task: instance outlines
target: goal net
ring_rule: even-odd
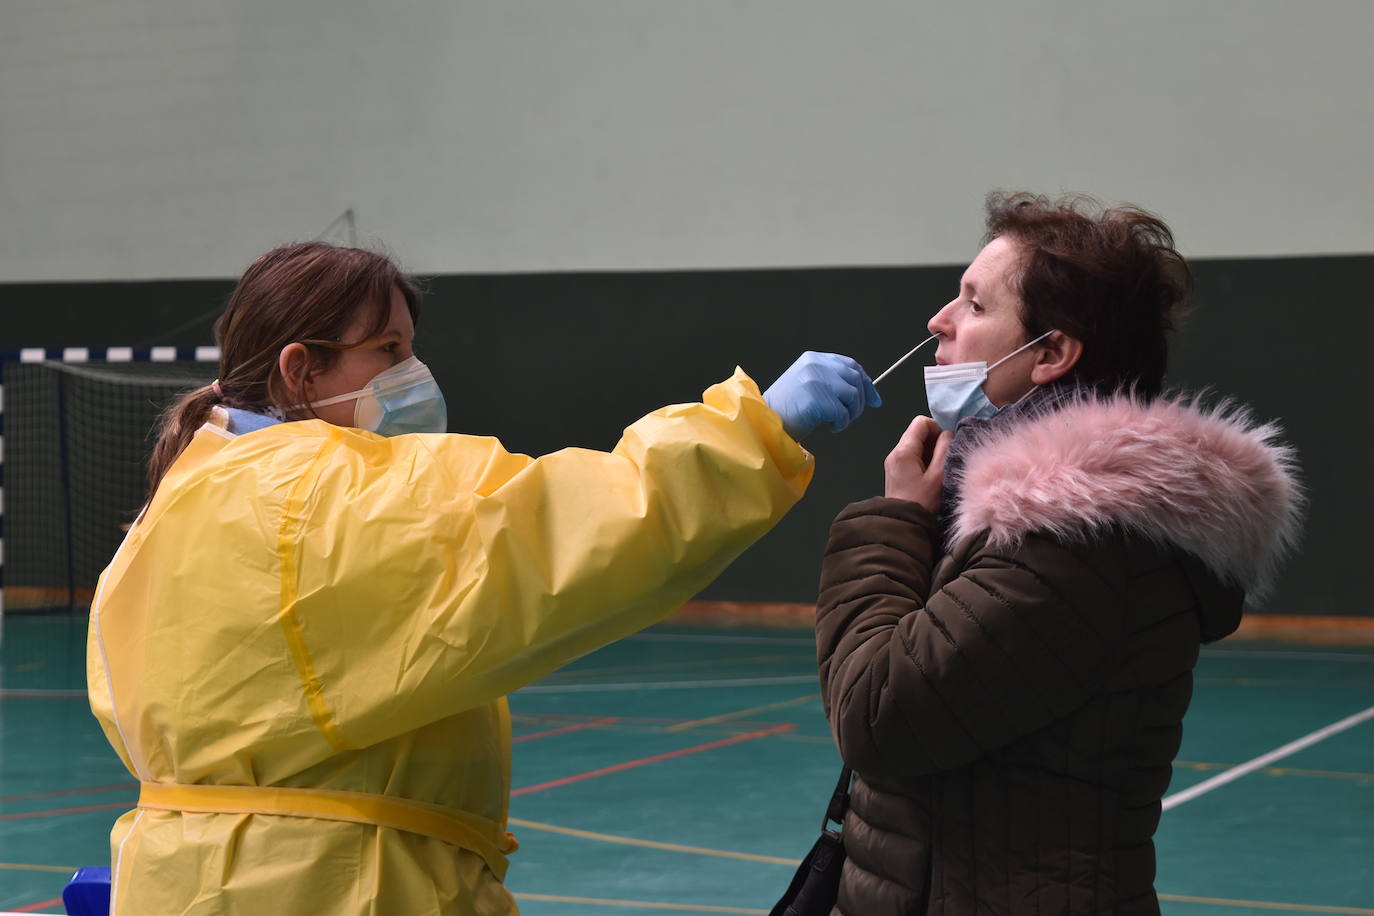
[[[26,350],[0,358],[0,531],[0,579],[4,611],[82,609],[90,606],[96,582],[147,497],[146,470],[158,416],[182,392],[211,382],[217,369],[218,352],[212,347],[188,349]]]

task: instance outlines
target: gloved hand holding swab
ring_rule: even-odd
[[[834,432],[841,431],[867,408],[881,406],[881,398],[863,368],[851,358],[838,354],[806,351],[763,394],[765,402],[781,417],[785,431],[795,439],[800,440],[821,424],[829,424]]]

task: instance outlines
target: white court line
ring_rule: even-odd
[[[1210,658],[1238,657],[1249,658],[1269,658],[1303,660],[1374,662],[1374,653],[1346,653],[1292,650],[1255,650],[1221,649],[1213,650],[1203,649],[1201,655]]]
[[[1162,808],[1166,811],[1272,763],[1306,748],[1374,717],[1374,705],[1362,711],[1309,734],[1252,760],[1222,772],[1204,781],[1163,799]]]
[[[741,643],[794,644],[814,647],[814,638],[755,636],[726,636],[687,634],[659,634],[641,633],[627,637],[622,641],[654,641],[716,643]]]
[[[580,684],[559,685],[553,684],[528,686],[517,690],[517,694],[585,692],[618,692],[652,690],[677,690],[801,684],[814,684],[818,682],[818,675],[810,675],[769,677],[738,679],[672,681],[655,681],[630,683]]]
[[[1349,653],[1290,650],[1202,649],[1201,655],[1210,658],[1265,658],[1320,661],[1344,661],[1374,663],[1374,653]],[[796,645],[814,647],[814,639],[807,637],[729,636],[698,634],[681,634],[641,633],[625,637],[624,641],[649,641],[699,643]]]

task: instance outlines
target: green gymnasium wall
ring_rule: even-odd
[[[609,449],[626,423],[662,404],[691,399],[740,364],[764,387],[805,348],[852,354],[875,375],[925,336],[924,320],[953,295],[961,267],[916,267],[679,272],[441,276],[430,279],[417,350],[444,386],[454,430],[498,436],[510,449],[538,454],[569,445]],[[1299,450],[1311,500],[1303,546],[1262,611],[1287,614],[1374,615],[1358,572],[1366,558],[1374,499],[1357,433],[1364,420],[1365,391],[1356,377],[1374,343],[1374,319],[1362,304],[1374,282],[1374,256],[1196,261],[1196,307],[1174,346],[1169,382],[1190,392],[1204,388],[1250,405],[1258,417],[1278,420]],[[847,502],[881,492],[883,458],[913,415],[925,409],[920,368],[914,360],[883,383],[885,404],[842,434],[817,433],[806,444],[818,457],[818,473],[809,495],[783,522],[702,595],[715,600],[810,602],[829,521]],[[194,345],[210,342],[213,313],[233,285],[228,281],[0,284],[0,350],[29,346]]]

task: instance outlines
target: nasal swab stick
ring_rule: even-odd
[[[932,340],[936,339],[940,335],[936,334],[928,338],[913,348],[873,381],[875,387],[887,376],[900,366],[919,350]]]

